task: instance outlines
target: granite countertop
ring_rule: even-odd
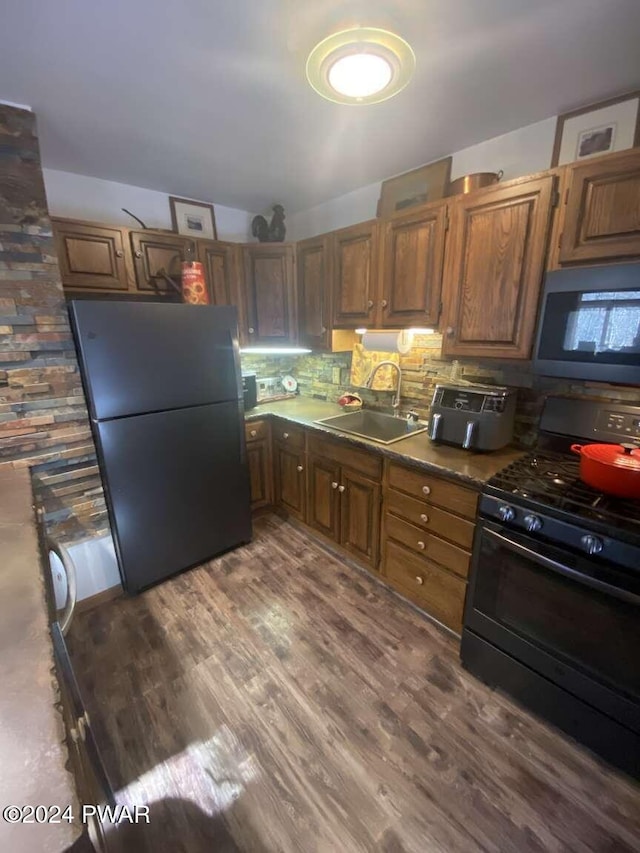
[[[466,484],[478,489],[499,470],[525,454],[521,450],[511,447],[496,451],[484,453],[466,451],[458,448],[435,444],[423,433],[386,445],[335,430],[314,421],[344,413],[344,409],[337,404],[303,397],[291,400],[259,404],[245,414],[246,420],[254,420],[269,415],[277,416],[316,431],[370,450],[395,461],[402,462]]]
[[[66,765],[68,753],[63,741],[65,734],[61,713],[53,706],[59,700],[38,539],[33,509],[29,468],[0,467],[0,647],[2,651],[0,658],[0,753],[2,757],[2,772],[0,776],[0,806],[71,805],[76,816],[78,811],[74,780]],[[81,827],[78,822],[50,824],[12,824],[0,821],[0,848],[15,853],[39,850],[53,853],[67,849],[80,835]]]

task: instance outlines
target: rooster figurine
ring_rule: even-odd
[[[261,215],[255,216],[252,221],[252,234],[261,242],[282,242],[285,238],[286,230],[284,222],[285,217],[283,205],[275,204],[272,209],[273,213],[270,225],[268,224],[266,218]]]

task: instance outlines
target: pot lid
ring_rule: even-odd
[[[599,462],[611,465],[615,467],[629,471],[636,471],[640,474],[640,448],[633,444],[626,443],[617,445],[613,444],[591,444],[582,446],[581,453],[588,458]]]

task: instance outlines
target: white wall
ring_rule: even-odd
[[[136,227],[135,221],[121,210],[124,206],[145,222],[148,228],[172,229],[168,194],[131,185],[45,168],[43,172],[50,215]],[[214,204],[218,239],[242,242],[250,239],[250,225],[254,214],[241,210]]]
[[[556,124],[556,116],[488,140],[454,153],[452,163],[452,179],[474,172],[492,171],[497,172],[502,169],[506,180],[544,170],[550,167]],[[368,185],[309,209],[288,216],[288,237],[293,240],[303,239],[375,217],[381,182]]]

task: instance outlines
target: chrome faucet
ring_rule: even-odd
[[[400,366],[396,362],[389,360],[383,360],[374,366],[366,380],[365,387],[371,389],[375,375],[380,368],[384,366],[392,366],[397,372],[397,385],[395,394],[392,400],[392,406],[394,410],[394,416],[398,417],[400,404],[401,393],[402,373]]]

